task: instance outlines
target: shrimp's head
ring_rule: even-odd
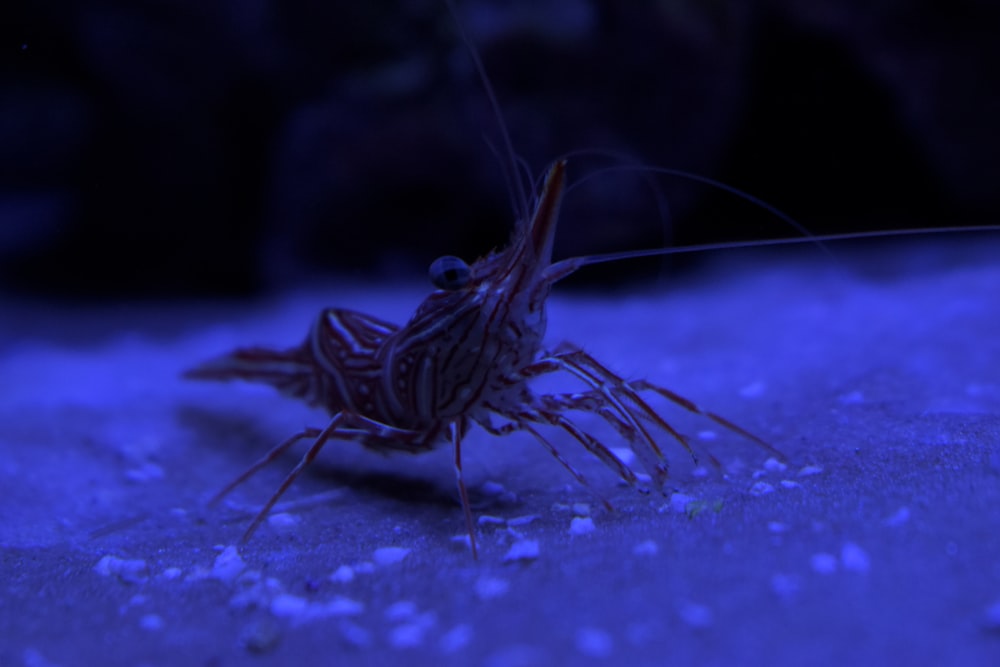
[[[407,324],[386,341],[386,360],[393,373],[392,387],[407,392],[408,414],[418,414],[421,420],[438,419],[473,413],[481,405],[510,392],[517,382],[519,370],[536,360],[545,330],[545,301],[553,284],[551,254],[565,182],[565,160],[551,166],[531,217],[519,222],[509,246],[467,265],[456,257],[442,257],[431,265],[431,279],[438,288],[423,301]]]

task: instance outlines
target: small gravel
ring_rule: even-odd
[[[693,628],[706,628],[712,625],[713,621],[713,615],[711,609],[704,605],[689,602],[681,605],[677,612],[684,623]]]
[[[909,521],[911,513],[908,507],[904,506],[898,509],[894,514],[888,517],[883,521],[883,525],[890,527],[897,527],[903,525]]]
[[[525,539],[514,542],[503,557],[504,562],[532,561],[538,558],[540,554],[540,548],[537,540],[531,540]]]
[[[843,544],[841,551],[841,564],[845,570],[863,574],[867,574],[870,568],[870,560],[868,554],[858,545],[852,542],[847,542]]]
[[[816,553],[810,559],[810,564],[812,569],[817,573],[825,575],[832,574],[837,571],[838,565],[837,558],[833,554],[825,553]]]
[[[375,550],[373,554],[373,561],[380,566],[386,566],[398,563],[405,559],[410,553],[412,549],[400,547],[383,547]]]
[[[454,627],[442,635],[439,641],[439,646],[442,652],[448,654],[453,654],[463,649],[472,641],[474,634],[471,626],[467,624],[459,624]]]
[[[612,636],[602,629],[590,627],[582,627],[577,630],[575,634],[575,645],[577,650],[584,655],[593,658],[606,658],[612,655],[614,648]]]
[[[236,546],[231,545],[224,548],[222,552],[216,558],[209,576],[220,581],[231,583],[246,569],[246,565],[240,556]]]
[[[763,465],[764,469],[769,472],[783,472],[788,468],[787,464],[772,457],[766,460]]]
[[[593,520],[589,517],[576,516],[571,521],[568,531],[570,535],[583,535],[591,533],[596,530]]]
[[[650,556],[658,554],[658,546],[654,540],[646,540],[635,545],[632,550],[633,555],[640,556]]]
[[[101,576],[115,576],[122,582],[134,584],[146,581],[149,577],[149,569],[145,560],[139,559],[124,559],[109,555],[104,555],[92,569]]]
[[[501,597],[507,594],[510,588],[510,584],[507,580],[495,577],[487,576],[482,576],[474,583],[474,590],[477,596],[482,600],[489,600]]]

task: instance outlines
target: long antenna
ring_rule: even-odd
[[[517,197],[521,210],[515,212],[520,220],[526,220],[530,211],[529,202],[521,176],[518,158],[513,146],[505,121],[496,98],[494,90],[477,49],[469,37],[459,16],[453,0],[444,0],[455,22],[459,34],[466,47],[483,86],[499,128],[503,144],[503,150],[506,156],[507,165],[505,169],[509,174],[508,180],[513,182]]]
[[[648,174],[660,174],[693,181],[716,188],[743,199],[775,216],[805,236],[820,243],[819,237],[814,236],[806,227],[773,205],[745,191],[712,178],[684,170],[666,167],[627,163],[592,171],[572,185],[567,191],[576,187],[581,183],[602,173],[624,171],[636,171]]]
[[[940,234],[987,232],[1000,232],[1000,225],[969,225],[953,227],[914,228],[895,230],[864,231],[790,238],[772,239],[763,239],[640,250],[625,251],[573,257],[553,263],[545,272],[545,277],[554,282],[566,277],[582,267],[628,259],[724,250],[784,246],[852,240]]]

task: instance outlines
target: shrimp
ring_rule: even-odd
[[[550,426],[560,429],[632,486],[637,483],[637,474],[598,439],[566,416],[571,411],[593,412],[607,422],[627,442],[655,486],[661,489],[668,478],[668,465],[650,427],[666,433],[697,459],[688,440],[647,403],[646,395],[657,394],[740,435],[781,459],[781,453],[763,439],[668,389],[645,380],[627,381],[589,354],[576,346],[551,352],[543,344],[546,322],[545,304],[553,284],[577,270],[589,257],[551,262],[552,247],[566,178],[566,161],[552,164],[530,218],[520,221],[508,246],[468,265],[456,257],[441,257],[430,268],[436,288],[419,306],[409,321],[401,327],[353,310],[331,308],[319,313],[303,343],[286,350],[244,348],[188,371],[185,377],[215,380],[245,380],[270,384],[283,393],[325,410],[332,416],[324,428],[306,428],[280,443],[215,496],[218,500],[300,440],[312,439],[308,449],[248,527],[243,539],[247,541],[282,495],[329,440],[352,440],[379,453],[406,452],[418,455],[450,442],[454,450],[454,468],[472,554],[477,555],[474,525],[462,468],[462,441],[473,423],[497,437],[522,431],[531,435],[585,487],[588,482],[537,427]],[[532,378],[562,372],[578,378],[588,389],[574,394],[538,394],[529,387]]]
[[[326,411],[331,417],[323,428],[305,428],[278,444],[212,498],[217,501],[302,440],[312,442],[247,528],[242,541],[248,540],[294,481],[330,440],[352,440],[375,452],[420,454],[450,443],[454,452],[454,469],[472,556],[478,556],[473,518],[462,469],[462,442],[473,424],[498,437],[524,431],[536,440],[586,488],[590,484],[538,427],[556,427],[632,486],[640,479],[602,440],[576,424],[567,412],[593,413],[605,421],[629,446],[654,485],[662,489],[668,478],[668,463],[653,433],[660,431],[674,440],[697,461],[697,456],[687,438],[658,413],[645,399],[656,394],[745,438],[781,460],[785,457],[768,442],[671,390],[645,380],[627,381],[579,347],[564,345],[553,351],[543,345],[546,323],[546,301],[554,284],[585,265],[648,254],[665,254],[669,249],[580,257],[552,262],[552,249],[566,180],[567,160],[558,160],[550,166],[540,191],[529,204],[518,161],[483,64],[460,24],[459,28],[500,125],[508,183],[516,189],[521,213],[508,246],[468,264],[456,257],[442,256],[430,266],[431,279],[437,289],[424,299],[406,325],[400,326],[351,309],[329,308],[318,314],[302,344],[283,350],[254,347],[240,349],[187,371],[184,377],[208,380],[241,380],[269,384],[282,393]],[[530,381],[557,372],[575,377],[586,387],[583,392],[547,394],[533,392]]]

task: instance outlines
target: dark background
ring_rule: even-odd
[[[472,259],[505,242],[514,218],[501,169],[488,144],[499,145],[498,126],[448,10],[441,0],[346,2],[307,0],[203,2],[194,0],[12,0],[0,10],[0,282],[7,290],[72,297],[170,296],[255,293],[330,272],[367,279],[415,275],[441,253]],[[786,211],[814,232],[996,222],[1000,208],[1000,45],[997,10],[992,2],[662,0],[658,2],[556,0],[493,2],[459,1],[460,18],[486,64],[517,151],[537,174],[559,154],[577,150],[612,150],[644,163],[688,170],[751,192]],[[591,178],[568,195],[556,252],[560,256],[695,242],[795,235],[782,222],[741,200],[690,182],[618,171]],[[570,161],[572,180],[617,162],[592,156]],[[603,281],[630,274],[640,263],[625,263],[583,277]]]

